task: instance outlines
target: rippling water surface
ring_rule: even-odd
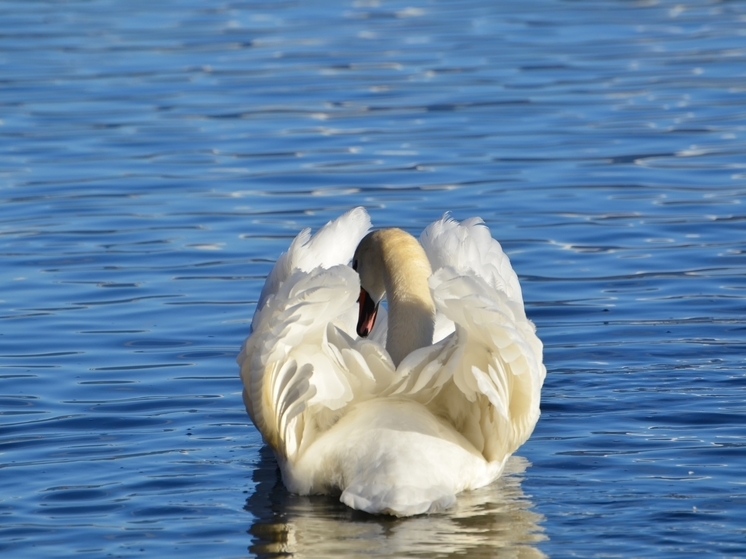
[[[746,556],[746,281],[746,4],[741,2],[526,1],[180,2],[111,1],[31,2],[0,2],[0,553],[5,557],[343,557]],[[270,264],[301,227],[315,227],[359,203],[367,206],[377,226],[398,225],[416,233],[448,209],[458,219],[480,214],[509,254],[522,282],[527,311],[545,344],[546,377],[541,421],[499,482],[462,498],[455,512],[400,520],[360,515],[330,499],[292,497],[279,484],[275,466],[243,409],[235,359]]]

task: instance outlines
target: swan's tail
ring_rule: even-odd
[[[386,484],[376,484],[357,482],[347,487],[340,497],[340,501],[352,508],[374,514],[388,514],[401,517],[436,512],[449,508],[456,503],[456,497],[452,489],[444,487],[429,487],[425,488],[399,485],[392,487]]]
[[[439,511],[454,506],[458,492],[483,486],[496,478],[502,470],[502,463],[489,463],[451,426],[440,421],[422,405],[414,401],[384,398],[358,404],[331,429],[319,438],[297,464],[284,473],[287,487],[301,493],[325,492],[324,488],[313,484],[320,471],[324,480],[333,480],[342,492],[340,500],[350,507],[370,513],[408,516]]]

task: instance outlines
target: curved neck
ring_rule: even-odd
[[[435,310],[428,283],[428,279],[432,273],[429,262],[420,244],[410,234],[398,229],[389,229],[381,232],[381,253],[384,267],[383,276],[388,304],[388,330],[386,347],[396,366],[412,351],[432,344],[433,338]]]

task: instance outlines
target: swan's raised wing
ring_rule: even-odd
[[[323,431],[333,423],[346,405],[375,391],[380,379],[392,377],[379,345],[354,339],[359,289],[359,277],[347,264],[370,223],[366,212],[359,207],[328,224],[312,237],[305,230],[298,235],[287,252],[281,256],[268,278],[252,322],[252,332],[245,342],[238,357],[244,388],[243,396],[247,411],[267,442],[281,455],[292,460],[302,448],[304,439],[312,439],[310,431]]]
[[[359,242],[371,227],[370,217],[363,207],[356,207],[334,220],[327,223],[312,236],[310,228],[303,229],[294,239],[286,252],[280,255],[265,282],[257,306],[257,312],[262,309],[268,298],[279,290],[280,285],[296,270],[309,272],[317,267],[330,268],[336,265],[349,263]]]
[[[502,250],[501,245],[491,235],[489,230],[481,218],[473,217],[459,223],[446,214],[441,219],[430,224],[420,236],[420,241],[431,263],[433,271],[448,266],[461,273],[480,277],[495,289],[505,294],[509,300],[523,307],[521,288],[516,274],[512,268],[509,258]]]
[[[490,462],[502,462],[529,437],[539,416],[540,391],[546,372],[542,359],[542,345],[531,322],[526,318],[517,278],[506,256],[480,220],[472,219],[459,224],[446,216],[426,229],[420,239],[435,271],[429,282],[437,312],[453,325],[453,333],[434,345],[414,352],[401,363],[397,371],[401,378],[391,394],[406,395],[423,403],[436,415],[447,420]]]

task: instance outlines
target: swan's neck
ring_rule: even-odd
[[[414,237],[399,229],[382,230],[381,249],[384,267],[384,281],[388,306],[388,330],[386,347],[396,366],[412,351],[432,344],[433,338],[435,309],[428,283],[428,279],[432,273],[429,262],[421,246]]]

